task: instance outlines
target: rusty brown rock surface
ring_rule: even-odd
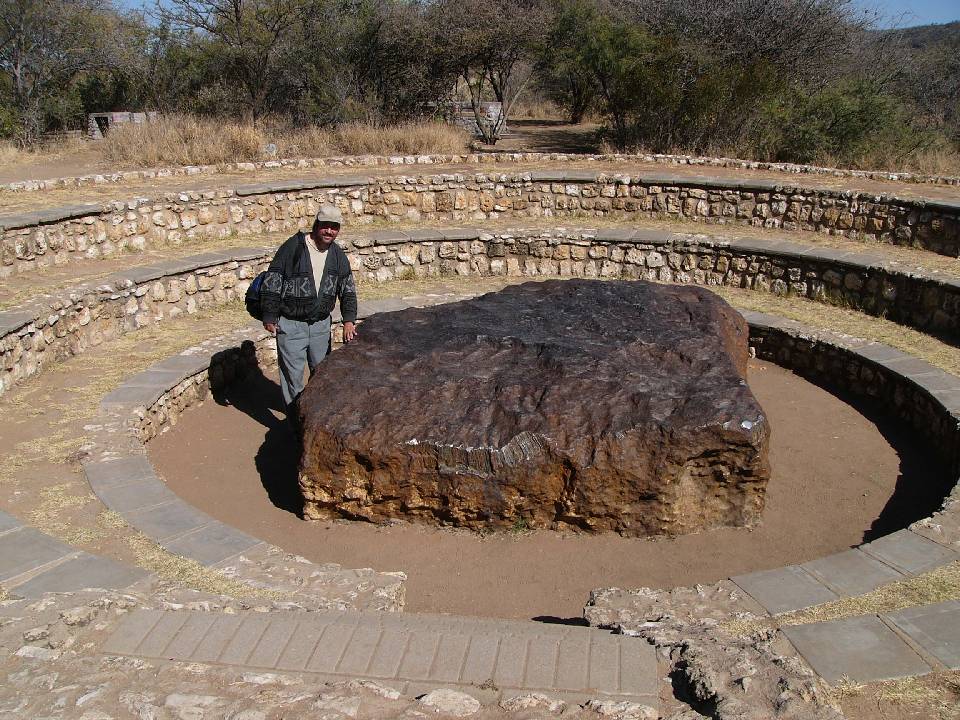
[[[627,535],[682,534],[720,526],[750,525],[758,522],[769,476],[767,419],[745,381],[749,331],[743,318],[720,298],[703,289],[641,282],[576,280],[527,283],[463,302],[375,315],[363,324],[359,340],[328,357],[305,389],[299,404],[303,435],[300,481],[306,518],[342,517],[380,521],[397,518],[483,529],[521,527],[614,531]]]

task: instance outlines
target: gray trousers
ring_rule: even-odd
[[[285,404],[288,409],[304,389],[304,371],[306,362],[312,374],[317,365],[324,359],[330,350],[331,338],[331,319],[329,315],[325,320],[311,324],[301,321],[281,317],[278,322],[276,334],[281,387]]]

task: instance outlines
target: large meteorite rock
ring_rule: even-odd
[[[704,289],[634,282],[552,281],[520,285],[464,302],[376,315],[364,323],[359,341],[329,356],[311,380],[299,403],[304,436],[300,481],[306,518],[348,517],[379,521],[397,517],[477,528],[527,526],[613,531],[629,535],[688,533],[719,526],[752,524],[759,518],[769,473],[767,457],[768,424],[745,381],[748,332],[744,320],[721,299]]]

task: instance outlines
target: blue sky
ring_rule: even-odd
[[[901,27],[938,23],[946,23],[960,20],[960,0],[921,0],[913,2],[896,2],[892,0],[857,0],[857,4],[867,8],[879,10],[885,17],[883,25],[888,26],[895,25]]]
[[[944,23],[956,21],[960,21],[960,0],[920,0],[913,2],[897,2],[893,0],[855,0],[856,4],[866,8],[879,10],[886,20],[882,24],[887,27],[894,25],[902,27],[935,23]],[[150,7],[154,5],[154,0],[116,0],[120,6],[131,8]]]

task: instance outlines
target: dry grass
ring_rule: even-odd
[[[960,175],[960,153],[955,149],[942,146],[918,150],[906,156],[892,153],[882,144],[877,144],[868,155],[858,158],[856,162],[848,166],[854,169],[891,171],[896,172],[909,172],[928,175],[955,176]],[[844,167],[843,163],[832,157],[826,156],[819,159],[816,164],[827,167]]]
[[[890,613],[906,608],[933,604],[953,600],[960,599],[960,560],[920,575],[882,586],[864,595],[845,598],[768,618],[752,620],[735,620],[721,624],[720,629],[728,633],[739,636],[751,636],[769,627],[780,627],[816,623],[852,617]]]
[[[739,309],[763,312],[797,321],[815,328],[887,344],[922,359],[950,373],[960,375],[960,350],[926,334],[884,319],[870,316],[855,310],[831,306],[801,298],[783,298],[770,294],[730,287],[711,287],[710,289]]]
[[[876,706],[879,717],[887,716],[887,705],[911,712],[911,716],[928,720],[957,720],[960,716],[960,671],[952,670],[921,676],[880,682],[867,685],[857,684],[847,679],[842,680],[832,691],[833,699],[843,707],[864,699]]]
[[[863,615],[888,613],[909,607],[932,604],[960,598],[960,560],[917,576],[882,586],[867,594],[835,601],[776,616],[775,620],[780,626],[805,624]]]
[[[294,128],[274,123],[253,124],[182,115],[165,117],[151,123],[122,125],[108,133],[103,143],[104,156],[112,162],[134,166],[185,165],[209,165],[267,160],[273,157],[319,157],[333,155],[455,153],[463,152],[469,139],[464,131],[441,123],[413,122],[387,126],[364,123],[346,124],[330,129],[316,127]],[[267,153],[270,144],[276,145],[276,153]]]
[[[55,160],[74,155],[83,150],[89,150],[91,146],[88,141],[77,138],[70,138],[45,143],[29,148],[18,147],[14,142],[6,140],[0,140],[0,165],[7,167],[24,164]]]

